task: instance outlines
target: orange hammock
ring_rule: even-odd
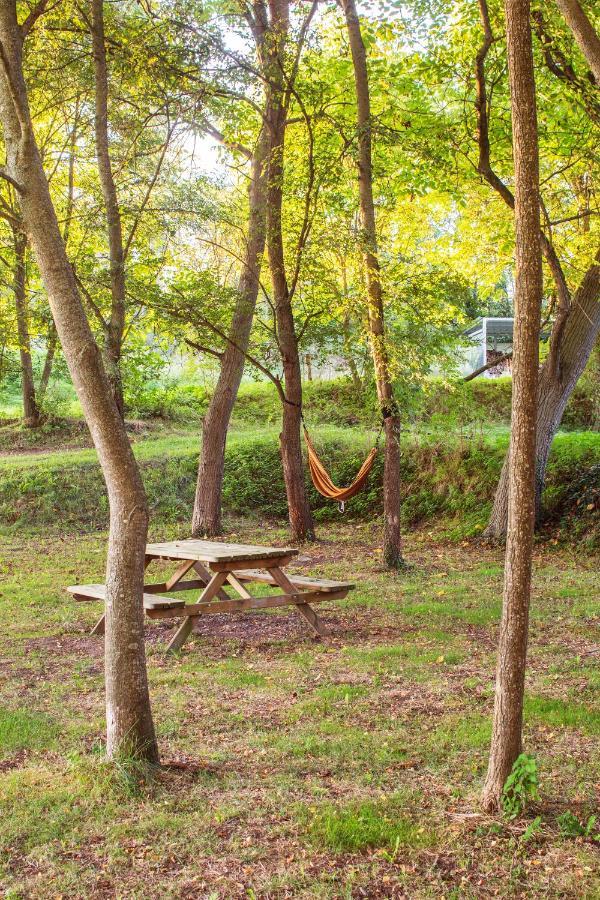
[[[359,492],[365,483],[373,466],[378,450],[376,446],[372,449],[362,465],[351,485],[345,488],[339,488],[334,484],[319,458],[308,434],[306,427],[304,427],[304,435],[307,447],[309,467],[313,483],[317,491],[323,496],[329,499],[338,501],[342,504]]]

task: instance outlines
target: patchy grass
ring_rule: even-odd
[[[477,807],[489,744],[496,642],[502,583],[502,552],[467,542],[447,543],[436,532],[415,532],[407,543],[413,569],[402,575],[382,571],[377,528],[345,521],[328,529],[327,540],[302,548],[298,568],[306,573],[352,579],[358,587],[345,601],[322,605],[322,615],[331,633],[323,643],[313,642],[292,610],[206,618],[178,656],[167,659],[163,652],[172,628],[167,622],[147,622],[149,680],[164,768],[149,774],[127,759],[110,766],[104,760],[103,641],[88,634],[99,613],[97,604],[73,603],[64,585],[103,578],[106,535],[46,532],[43,541],[22,531],[0,539],[0,890],[7,898],[271,898],[512,897],[600,897],[600,843],[585,829],[600,800],[600,625],[597,560],[556,544],[537,548],[525,717],[525,750],[538,758],[542,799],[523,819],[510,823],[484,816]],[[287,541],[284,528],[229,521],[229,539],[273,543]],[[174,539],[186,533],[180,525],[160,525],[152,538]]]
[[[348,803],[339,807],[326,803],[319,806],[301,807],[298,815],[299,821],[314,844],[320,848],[324,846],[338,853],[380,849],[392,851],[395,856],[400,849],[416,849],[436,845],[436,833],[406,814],[406,797],[401,795],[379,802],[368,801]]]
[[[36,749],[48,749],[54,744],[57,733],[57,725],[53,722],[43,713],[24,710],[13,710],[0,708],[0,755],[6,755],[14,751]]]

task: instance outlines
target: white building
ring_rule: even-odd
[[[511,359],[502,361],[502,357],[513,349],[513,330],[514,318],[485,317],[480,319],[464,332],[469,342],[464,352],[464,360],[461,370],[464,375],[470,374],[485,365],[492,363],[496,360],[501,360],[497,365],[493,365],[483,373],[481,377],[494,378],[511,374]]]

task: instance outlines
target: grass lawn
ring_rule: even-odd
[[[95,604],[74,604],[62,588],[73,581],[100,581],[104,565],[105,534],[15,534],[1,538],[0,677],[0,885],[6,898],[92,897],[151,898],[600,897],[600,844],[557,819],[567,811],[584,825],[597,808],[600,795],[600,596],[597,559],[546,546],[537,553],[526,711],[526,749],[538,758],[542,794],[524,818],[509,822],[481,815],[477,805],[489,742],[493,675],[502,579],[502,552],[467,544],[447,544],[425,531],[412,535],[407,546],[414,570],[394,577],[382,571],[375,527],[344,524],[321,530],[328,540],[303,549],[298,569],[358,581],[348,600],[321,607],[332,636],[320,644],[310,639],[299,617],[289,610],[208,618],[177,657],[166,659],[162,652],[170,630],[167,623],[148,623],[148,662],[154,713],[165,768],[149,781],[132,765],[109,767],[103,760],[103,646],[88,633],[99,612]],[[282,529],[230,522],[229,539],[271,543],[287,540]],[[162,528],[156,538],[183,536],[184,530]]]

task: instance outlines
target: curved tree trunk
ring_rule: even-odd
[[[297,540],[314,540],[314,529],[306,486],[300,434],[302,401],[301,365],[290,293],[286,275],[282,221],[285,138],[287,110],[284,103],[285,87],[283,60],[289,25],[289,0],[270,0],[271,18],[271,34],[267,46],[266,74],[268,79],[266,120],[269,133],[269,153],[267,199],[267,248],[273,288],[278,344],[283,364],[285,398],[283,408],[281,442],[281,453],[292,537]]]
[[[31,354],[28,307],[26,292],[26,257],[27,239],[24,233],[15,229],[13,233],[14,243],[15,263],[13,287],[15,300],[21,369],[22,398],[23,402],[23,422],[26,427],[35,428],[40,424],[40,416],[36,393]]]
[[[110,524],[107,571],[105,658],[106,685],[107,751],[110,757],[124,751],[157,763],[158,753],[150,707],[145,655],[142,595],[148,511],[143,484],[126,432],[111,394],[99,351],[88,323],[59,227],[33,129],[22,65],[23,33],[18,23],[15,2],[0,4],[0,113],[7,157],[6,172],[16,186],[24,224],[37,261],[68,367],[98,454],[109,496]]]
[[[572,32],[594,76],[596,83],[600,88],[600,39],[587,15],[577,0],[555,0]]]
[[[559,426],[568,401],[577,382],[588,362],[600,332],[600,259],[589,269],[573,298],[571,310],[566,322],[561,338],[557,373],[553,372],[548,360],[543,366],[540,375],[537,414],[536,467],[536,518],[539,523],[541,516],[541,501],[548,457],[553,439]],[[507,457],[504,462],[488,525],[484,533],[485,537],[500,539],[506,535],[508,515],[508,496],[509,482]]]
[[[125,325],[126,292],[125,277],[125,259],[121,216],[110,156],[108,132],[108,76],[105,41],[103,0],[92,0],[92,37],[95,83],[95,138],[99,177],[106,214],[109,250],[111,297],[111,310],[109,319],[105,326],[104,345],[105,365],[113,396],[122,419],[124,415],[124,406],[121,367],[122,344]]]
[[[514,763],[521,752],[523,703],[527,648],[535,503],[535,484],[536,414],[538,391],[539,335],[543,284],[541,248],[539,230],[540,204],[536,104],[529,0],[505,0],[515,176],[516,276],[511,445],[509,459],[509,477],[508,532],[506,554],[503,604],[498,653],[493,725],[489,764],[481,802],[487,811],[500,809],[503,788]]]
[[[203,432],[192,521],[192,533],[193,537],[216,536],[222,533],[221,514],[225,448],[230,420],[244,369],[245,360],[259,288],[261,266],[265,245],[266,163],[269,138],[267,128],[262,129],[253,158],[249,198],[248,242],[238,287],[238,297],[229,334],[233,343],[228,343],[223,353],[219,377],[203,425]]]
[[[377,242],[376,221],[372,176],[372,128],[367,61],[355,0],[342,0],[353,61],[357,96],[359,157],[359,186],[368,300],[368,316],[371,348],[374,364],[379,404],[385,421],[385,448],[383,486],[384,527],[383,557],[388,568],[397,568],[403,564],[400,523],[401,504],[400,481],[400,420],[395,402],[386,343],[382,284]]]

